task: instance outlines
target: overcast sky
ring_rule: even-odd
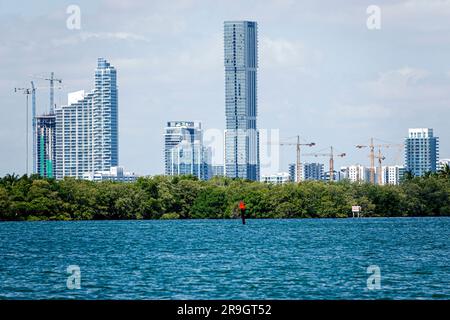
[[[332,145],[339,151],[347,153],[347,157],[337,161],[337,166],[357,163],[368,164],[367,150],[357,150],[354,145],[367,143],[370,137],[401,144],[409,127],[432,127],[440,140],[440,158],[450,158],[450,1],[441,0],[301,1],[288,0],[270,1],[196,1],[192,0],[134,1],[0,1],[0,174],[25,172],[25,96],[14,93],[13,88],[28,86],[32,75],[46,75],[52,71],[63,80],[65,88],[57,90],[56,103],[66,105],[68,92],[83,89],[89,91],[93,88],[93,73],[98,56],[107,58],[118,70],[119,99],[119,142],[120,164],[140,174],[163,173],[163,129],[167,120],[201,120],[205,129],[225,129],[224,99],[223,20],[253,20],[258,22],[259,40],[258,104],[258,128],[279,129],[281,139],[301,133],[303,142],[315,141],[317,146],[304,152],[320,151]],[[81,8],[81,30],[71,30],[66,27],[67,7],[75,3]],[[368,6],[373,4],[381,7],[381,30],[369,30],[366,25]],[[288,162],[295,161],[295,148],[283,148],[280,170],[286,171]],[[48,107],[48,89],[40,89],[37,96],[38,112],[46,111]],[[393,150],[387,153],[386,164],[403,163],[402,150]],[[46,87],[49,83],[35,78],[38,87]],[[326,163],[326,158],[308,158]]]

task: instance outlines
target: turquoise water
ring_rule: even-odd
[[[22,222],[0,222],[0,298],[7,299],[220,299],[450,299],[450,218],[376,218],[366,219],[247,220],[247,225],[242,225],[239,220],[141,221]],[[66,282],[68,265],[78,265],[81,272],[80,289],[68,290]],[[368,290],[367,285],[367,268],[370,264],[380,267],[380,289]]]

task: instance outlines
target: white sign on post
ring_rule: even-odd
[[[352,206],[352,212],[354,218],[355,216],[355,212],[357,215],[358,218],[360,216],[361,206]]]

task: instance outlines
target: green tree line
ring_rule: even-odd
[[[68,178],[62,180],[44,179],[36,175],[19,177],[15,175],[7,175],[0,179],[0,220],[48,220],[163,219],[232,218],[238,216],[237,205],[241,199],[247,204],[247,216],[255,218],[331,218],[352,216],[351,205],[361,205],[364,216],[450,216],[450,169],[446,167],[438,173],[417,177],[408,174],[400,185],[389,185],[381,186],[365,183],[308,181],[275,185],[238,179],[221,178],[217,177],[208,181],[199,181],[193,176],[168,176],[141,177],[135,183],[93,182]]]

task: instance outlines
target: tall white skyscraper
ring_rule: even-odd
[[[259,136],[256,123],[257,111],[257,71],[258,65],[257,42],[257,23],[249,21],[226,21],[224,25],[224,55],[225,77],[225,103],[226,119],[225,142],[225,176],[233,178],[238,177],[258,181],[260,175],[259,152]]]
[[[118,165],[118,105],[116,69],[103,58],[99,58],[97,67],[95,71],[95,85],[94,90],[86,95],[82,90],[68,95],[68,105],[55,108],[56,120],[56,178],[61,179],[66,176],[74,177],[82,179],[85,173],[92,173],[100,171],[107,171]]]
[[[112,167],[118,166],[118,103],[117,74],[116,70],[105,58],[98,58],[97,68],[95,70],[95,81],[93,113],[94,147],[94,167],[99,171],[108,170]]]

